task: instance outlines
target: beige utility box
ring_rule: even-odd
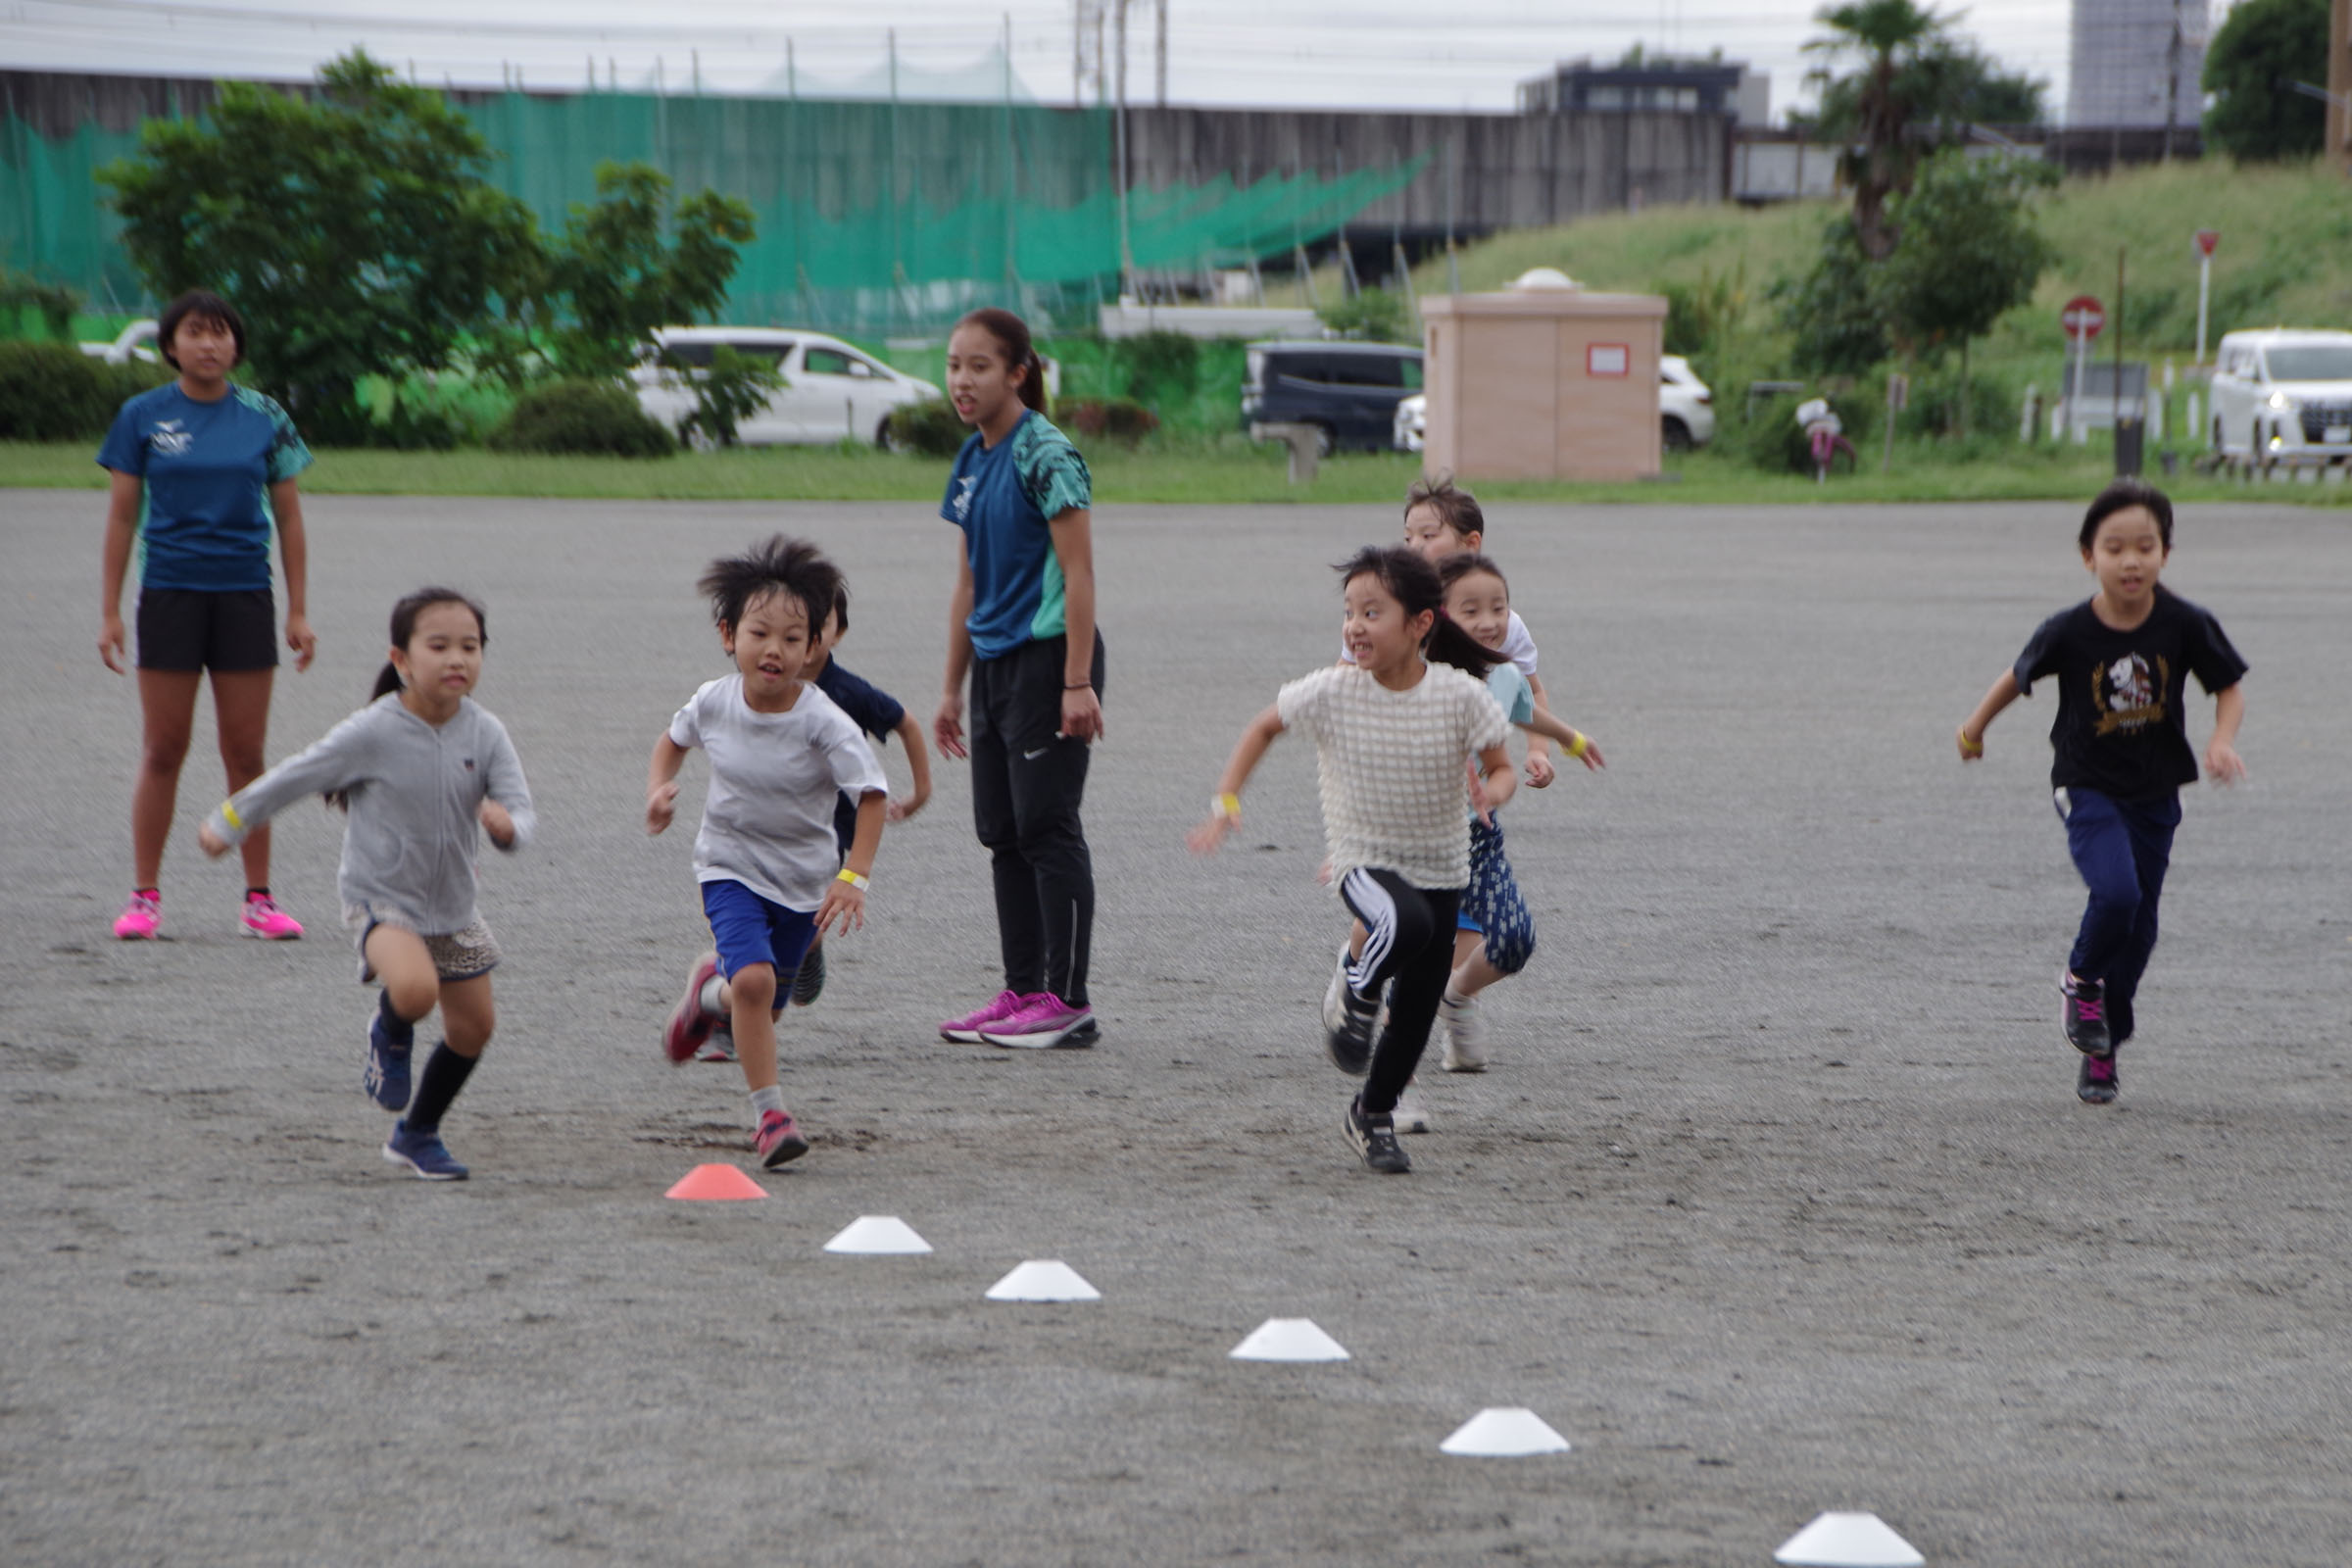
[[[1550,270],[1539,270],[1501,293],[1429,297],[1420,302],[1425,328],[1425,473],[1448,473],[1465,482],[1494,479],[1622,480],[1656,475],[1661,470],[1660,359],[1667,303],[1661,296],[1587,292]]]

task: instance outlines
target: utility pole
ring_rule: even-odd
[[[1155,100],[1157,108],[1167,108],[1168,0],[1156,0],[1155,13],[1156,33],[1155,38]]]
[[[2352,0],[2331,0],[2327,84],[2328,99],[2326,114],[2326,157],[2339,175],[2352,175],[2352,115],[2347,114],[2347,104],[2352,102]]]
[[[1127,22],[1130,0],[1111,0],[1115,7],[1116,73],[1115,97],[1119,248],[1122,294],[1132,293],[1134,284],[1134,265],[1130,237],[1129,211],[1129,158],[1127,106],[1128,47]]]

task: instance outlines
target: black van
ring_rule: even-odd
[[[1297,422],[1317,425],[1324,431],[1323,451],[1346,449],[1385,451],[1392,447],[1395,408],[1403,398],[1422,389],[1422,351],[1417,347],[1384,343],[1268,340],[1247,345],[1247,370],[1240,403],[1243,427],[1255,422]]]

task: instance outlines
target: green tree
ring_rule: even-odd
[[[1875,260],[1891,254],[1897,238],[1885,210],[1890,196],[1908,189],[1924,149],[1923,131],[1957,119],[1969,76],[1944,18],[1911,0],[1855,0],[1815,14],[1827,34],[1806,41],[1802,48],[1823,60],[1806,77],[1820,91],[1817,130],[1849,149],[1840,160],[1840,174],[1852,188],[1854,228],[1864,254]],[[1858,63],[1842,74],[1838,68],[1849,59]]]
[[[755,217],[748,204],[707,189],[672,203],[670,179],[650,165],[605,163],[596,170],[597,201],[571,206],[563,234],[550,244],[534,288],[534,311],[549,350],[565,373],[576,376],[610,375],[628,369],[657,327],[705,319],[722,305],[744,245],[755,236]]]
[[[1972,157],[1950,148],[1923,163],[1908,193],[1896,199],[1892,211],[1901,241],[1870,278],[1871,298],[1890,341],[1907,359],[1936,359],[1956,347],[1960,356],[1959,434],[1967,434],[1968,347],[2010,309],[2026,302],[2057,253],[2036,223],[2035,197],[2058,182],[2058,171],[2037,159]]]
[[[1798,370],[1819,375],[1859,375],[1883,362],[1890,352],[1886,326],[1872,291],[1873,262],[1863,251],[1854,217],[1845,213],[1833,220],[1823,229],[1822,248],[1812,268],[1798,279],[1777,282],[1771,292],[1778,305],[1782,325],[1792,336],[1791,362]]]
[[[2046,115],[2047,81],[2022,73],[2005,72],[1994,59],[1981,53],[1974,45],[1963,43],[1954,49],[1960,81],[1955,111],[1960,121],[1973,124],[2039,124]]]
[[[2214,99],[2203,120],[2205,139],[2216,150],[2241,162],[2279,161],[2307,157],[2320,149],[2325,135],[2325,107],[2322,101],[2293,90],[2290,82],[2326,83],[2329,30],[2328,0],[2244,0],[2230,11],[2209,45],[2201,84]]]
[[[356,387],[364,376],[444,368],[464,337],[517,297],[536,268],[535,224],[527,208],[485,182],[491,157],[483,138],[439,94],[403,83],[361,51],[324,68],[316,99],[226,81],[215,107],[202,121],[149,121],[137,153],[98,172],[123,220],[122,245],[154,293],[165,298],[201,285],[230,298],[255,326],[248,345],[251,378],[298,411],[315,439],[333,439],[363,427]]]

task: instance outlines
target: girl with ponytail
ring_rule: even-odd
[[[219,807],[199,834],[205,852],[218,858],[298,798],[317,791],[348,811],[338,881],[346,919],[361,954],[361,982],[382,978],[382,993],[368,1021],[363,1088],[387,1111],[408,1111],[382,1150],[385,1159],[426,1180],[464,1180],[467,1173],[439,1139],[439,1123],[486,1046],[496,1022],[489,978],[500,952],[476,906],[476,863],[481,836],[509,853],[528,842],[536,822],[529,792],[509,735],[497,717],[471,701],[487,637],[482,607],[454,590],[426,587],[400,600],[391,615],[389,660],[377,679],[373,700],[303,753],[277,765]],[[422,1067],[412,1103],[410,1064],[416,1024],[439,1005],[446,1034]]]
[[[1044,368],[1025,322],[1006,311],[988,309],[967,314],[951,335],[946,381],[956,415],[975,431],[956,457],[941,514],[960,530],[943,694],[932,730],[943,757],[970,760],[976,834],[991,856],[1004,986],[992,1002],[940,1025],[944,1038],[1029,1049],[1089,1046],[1099,1037],[1086,987],[1096,889],[1079,813],[1093,740],[1102,735],[1103,646],[1095,620],[1096,591],[1091,539],[1091,477],[1076,448],[1047,419]],[[964,727],[968,676],[971,725]]]

